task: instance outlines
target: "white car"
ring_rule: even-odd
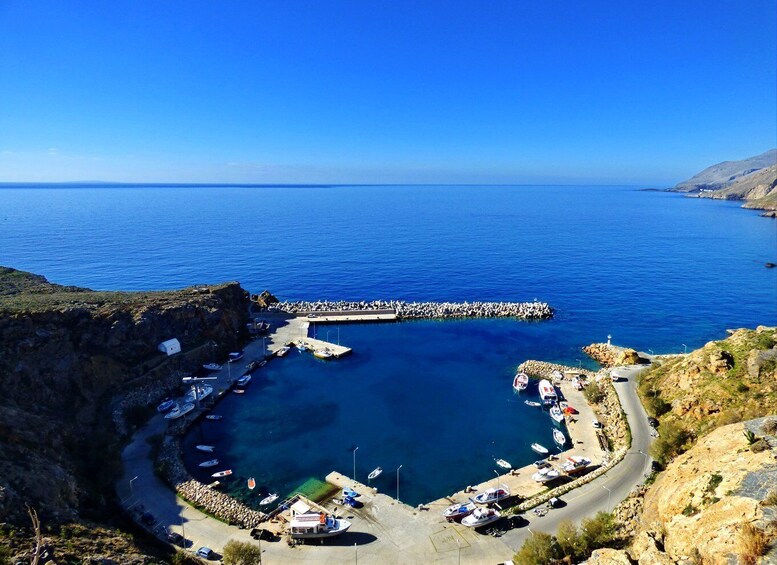
[[[209,548],[205,546],[199,548],[196,552],[197,557],[203,557],[201,558],[210,559],[213,555],[213,551]]]
[[[595,418],[592,422],[593,427],[597,429],[601,429],[602,428],[602,424],[596,419]]]

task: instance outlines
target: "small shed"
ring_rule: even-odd
[[[158,350],[164,353],[168,356],[170,356],[180,352],[181,351],[181,347],[180,343],[177,338],[173,338],[163,342],[158,345]]]

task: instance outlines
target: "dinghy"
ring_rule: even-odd
[[[383,471],[381,467],[376,467],[373,471],[369,473],[368,478],[370,480],[372,480],[378,477]]]
[[[231,363],[240,360],[244,355],[245,354],[241,351],[242,352],[235,352],[229,353],[228,357],[228,361]]]
[[[215,446],[209,445],[198,445],[197,444],[196,449],[203,452],[207,452],[211,453],[215,450]]]
[[[538,443],[535,443],[531,444],[531,449],[537,453],[544,455],[548,454],[548,449]]]
[[[279,495],[274,493],[272,493],[260,501],[260,505],[266,505],[270,504],[276,500],[278,499]]]
[[[534,407],[540,407],[541,405],[541,403],[534,401],[526,400],[525,403],[526,405]]]
[[[495,461],[498,466],[502,468],[510,470],[512,467],[510,463],[503,459],[496,459]]]
[[[227,469],[229,470],[220,471],[212,474],[211,476],[214,478],[220,478],[228,476],[232,474],[232,470]]]
[[[515,375],[513,383],[513,389],[519,392],[524,391],[528,387],[529,379],[528,374],[520,372]]]
[[[565,445],[566,441],[566,437],[565,437],[564,433],[559,430],[554,429],[553,432],[553,438],[554,440],[560,447]]]
[[[199,467],[206,468],[213,467],[219,464],[219,460],[217,459],[212,459],[214,460],[209,460],[201,463],[200,462]]]
[[[206,415],[205,417],[207,420],[216,421],[220,420],[224,417],[223,416],[214,414],[208,414],[210,415]]]
[[[252,477],[248,479],[247,484],[249,490],[253,490],[255,488],[256,484],[256,482],[254,478]]]
[[[210,363],[202,365],[205,370],[212,371],[220,371],[222,368],[222,366],[216,363]]]

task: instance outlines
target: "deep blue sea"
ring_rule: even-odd
[[[536,440],[549,444],[549,426],[514,400],[508,383],[516,365],[526,358],[588,364],[579,347],[612,335],[615,343],[657,352],[678,352],[724,336],[727,328],[777,323],[777,269],[765,269],[764,262],[777,262],[777,223],[731,202],[691,199],[679,195],[608,186],[390,186],[276,187],[142,187],[0,188],[0,264],[43,274],[53,282],[99,289],[164,289],[236,279],[254,293],[267,288],[282,299],[544,300],[557,309],[556,319],[544,323],[486,320],[341,327],[341,342],[356,349],[352,358],[326,364],[298,354],[268,365],[265,377],[244,398],[228,398],[218,409],[233,414],[218,437],[224,456],[241,476],[253,475],[265,487],[281,491],[310,476],[322,477],[332,469],[352,474],[352,448],[357,445],[357,474],[380,464],[386,470],[378,487],[392,493],[396,479],[387,471],[402,464],[402,499],[412,503],[430,500],[491,476],[494,455],[518,464],[533,460],[525,445]]]

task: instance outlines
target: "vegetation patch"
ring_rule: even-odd
[[[577,563],[587,559],[594,550],[605,547],[611,547],[617,543],[617,522],[612,514],[604,512],[599,512],[593,518],[584,519],[579,527],[569,520],[560,523],[555,536],[540,532],[536,533],[524,543],[518,553],[514,556],[513,561],[516,565],[547,565],[557,563]]]

